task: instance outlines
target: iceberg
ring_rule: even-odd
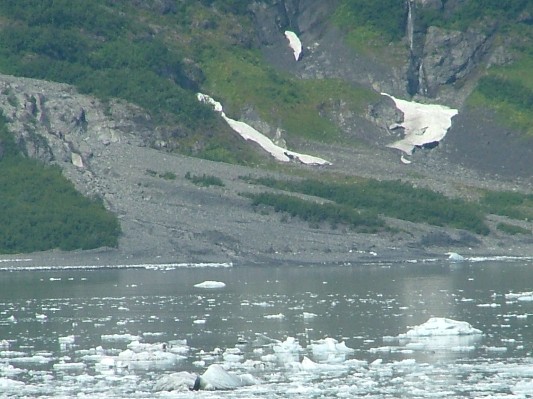
[[[458,113],[458,109],[453,109],[442,105],[434,104],[425,104],[399,99],[392,96],[386,93],[380,93],[390,98],[395,102],[396,107],[404,113],[404,121],[400,126],[404,128],[405,132],[404,138],[388,145],[388,147],[398,149],[407,154],[411,154],[415,147],[421,147],[428,144],[440,142],[445,136],[451,125],[453,117]]]
[[[400,342],[406,349],[423,351],[426,350],[432,350],[458,352],[472,351],[482,340],[483,334],[480,330],[472,327],[469,323],[445,318],[434,317],[429,319],[427,322],[413,328],[405,333],[398,336]]]
[[[456,321],[448,318],[432,317],[426,323],[416,326],[404,334],[400,334],[398,338],[408,338],[431,337],[452,336],[475,335],[482,335],[483,333],[479,330],[472,327],[469,323],[462,321]]]
[[[296,161],[304,164],[317,166],[320,165],[331,165],[331,163],[321,158],[295,152],[287,150],[275,144],[272,140],[244,122],[238,121],[227,117],[224,112],[221,103],[216,101],[206,94],[198,93],[196,98],[201,102],[211,105],[216,112],[219,112],[228,125],[244,139],[246,140],[253,141],[274,157],[276,160],[284,162],[292,162]]]
[[[299,61],[302,53],[302,44],[298,36],[293,32],[288,30],[284,32],[285,36],[289,42],[289,47],[293,50],[294,56],[296,61]]]
[[[457,253],[453,252],[448,253],[449,256],[448,259],[453,262],[461,262],[465,260],[465,258],[461,255]]]
[[[254,385],[258,384],[258,380],[249,374],[245,374],[239,375],[226,371],[223,367],[218,364],[211,364],[202,375],[198,375],[187,372],[179,372],[163,376],[159,378],[154,387],[154,391],[180,391],[203,390],[230,390],[245,386]]]
[[[199,288],[210,289],[214,289],[223,288],[227,285],[225,283],[216,281],[205,281],[201,283],[199,283],[194,285],[194,287]]]

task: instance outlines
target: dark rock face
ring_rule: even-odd
[[[419,73],[419,79],[421,83],[418,89],[420,94],[430,97],[434,97],[438,93],[439,87],[451,84],[466,77],[479,65],[481,60],[486,56],[490,47],[492,37],[470,28],[467,32],[449,31],[431,26],[427,31]]]

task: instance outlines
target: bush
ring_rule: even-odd
[[[204,174],[201,176],[196,175],[192,175],[190,174],[192,173],[188,172],[185,174],[185,178],[190,181],[196,185],[204,187],[214,186],[218,186],[223,187],[225,186],[222,180],[218,177]]]
[[[343,206],[413,222],[465,229],[480,234],[488,234],[489,230],[484,220],[484,214],[479,210],[476,204],[457,199],[451,199],[427,189],[413,187],[409,184],[398,181],[385,181],[367,180],[352,184],[327,182],[315,180],[287,181],[282,181],[271,179],[251,179],[251,181],[278,189],[310,195],[326,199]]]

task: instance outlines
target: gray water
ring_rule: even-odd
[[[430,261],[392,264],[257,267],[221,265],[203,266],[169,265],[162,267],[42,270],[0,270],[0,397],[83,397],[152,398],[156,397],[261,398],[444,398],[457,397],[524,398],[533,396],[533,260],[474,260],[457,263]],[[229,391],[205,392],[154,392],[154,385],[161,376],[179,371],[201,374],[212,363],[221,364],[232,373],[251,373],[260,384]],[[443,317],[469,323],[484,334],[478,337],[436,338],[429,343],[407,344],[396,338],[431,317]],[[316,353],[311,350],[311,343],[330,337],[354,350],[350,353]],[[147,345],[143,362],[116,361],[134,340]],[[256,341],[258,336],[296,345],[296,350],[281,354],[273,350],[273,345],[259,345]],[[148,356],[154,348],[162,347],[165,342],[169,348],[179,348],[179,357],[157,361]],[[224,282],[225,288],[203,289],[194,286],[204,281]],[[311,359],[313,367],[302,367],[304,358]]]

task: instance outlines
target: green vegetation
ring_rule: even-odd
[[[487,213],[504,216],[519,220],[533,220],[533,195],[529,195],[516,192],[486,192],[481,198],[480,203]]]
[[[215,176],[209,175],[204,174],[200,176],[198,175],[193,175],[192,176],[190,172],[185,173],[185,178],[190,181],[194,184],[198,186],[204,187],[215,186],[223,187],[225,186],[222,180],[219,178]]]
[[[267,193],[262,193],[258,194],[247,194],[246,196],[252,199],[252,205],[257,206],[263,205],[268,206],[272,206],[276,212],[284,212],[290,214],[291,217],[298,217],[312,225],[318,227],[320,223],[330,222],[332,228],[336,228],[339,225],[346,225],[357,231],[365,233],[375,233],[384,229],[385,225],[384,221],[371,211],[359,211],[353,208],[333,203],[317,203],[302,199],[291,195]]]
[[[398,181],[386,181],[366,180],[356,183],[348,183],[326,182],[310,179],[298,181],[283,181],[271,179],[250,179],[251,182],[282,190],[314,196],[331,201],[339,206],[346,207],[359,212],[365,212],[372,216],[381,215],[418,223],[426,223],[438,226],[445,226],[468,230],[478,234],[487,235],[489,231],[484,219],[484,215],[476,204],[457,199],[450,199],[441,194],[422,188],[415,188],[409,184]],[[284,198],[280,196],[280,202],[286,202]],[[268,198],[270,202],[273,198]]]
[[[176,175],[174,172],[170,172],[168,171],[163,173],[159,173],[153,170],[149,169],[145,172],[149,175],[153,177],[157,177],[162,178],[166,180],[175,180],[177,176]]]
[[[526,229],[522,227],[511,224],[505,223],[498,223],[496,227],[496,228],[504,233],[511,235],[524,234],[532,235],[530,234],[532,234],[531,230]]]
[[[404,36],[406,23],[407,11],[405,0],[383,0],[379,1],[357,0],[342,0],[334,16],[334,21],[340,26],[349,32],[355,32],[368,38],[374,38],[379,39],[384,42],[398,41]]]
[[[120,228],[117,218],[105,210],[101,201],[87,199],[75,190],[74,186],[63,177],[58,167],[45,167],[37,161],[23,157],[7,129],[3,117],[0,121],[0,194],[0,253],[15,253],[39,251],[59,248],[64,250],[89,249],[105,246],[117,247]]]
[[[157,121],[176,124],[190,134],[223,126],[215,114],[206,106],[198,102],[195,97],[195,83],[189,79],[182,61],[183,55],[175,48],[171,48],[146,25],[142,25],[132,18],[123,15],[119,3],[100,0],[90,0],[73,2],[68,0],[43,0],[38,4],[30,0],[5,0],[0,3],[0,71],[15,75],[63,82],[75,85],[83,92],[96,95],[104,99],[114,97],[121,98],[137,104],[148,110]],[[136,15],[130,10],[129,16]]]

